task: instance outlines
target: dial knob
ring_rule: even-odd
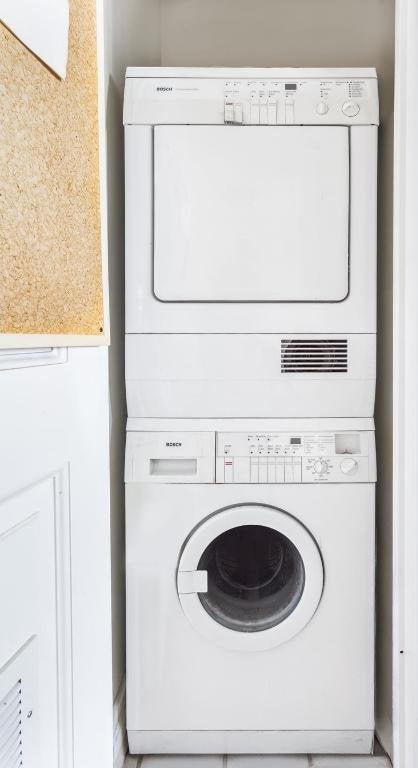
[[[323,115],[327,114],[329,110],[329,106],[327,102],[323,101],[322,101],[318,103],[316,107],[316,111],[318,115]]]
[[[319,474],[325,473],[328,469],[328,465],[326,461],[322,459],[319,459],[315,462],[314,467],[314,471]]]
[[[354,117],[358,114],[360,110],[360,105],[356,102],[350,101],[346,101],[342,106],[342,112],[348,117]]]
[[[357,471],[358,467],[358,464],[356,460],[352,458],[345,458],[340,464],[340,468],[343,473],[348,475],[353,474]]]

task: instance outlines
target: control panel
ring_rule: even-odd
[[[308,432],[277,432],[271,433],[253,432],[133,431],[127,433],[125,461],[125,482],[168,483],[236,483],[248,484],[319,483],[348,483],[375,482],[376,474],[374,431]]]
[[[232,124],[267,125],[332,122],[344,124],[363,119],[362,108],[370,118],[369,104],[374,88],[368,80],[325,79],[321,80],[302,79],[293,81],[270,80],[226,81],[224,85],[224,122]]]
[[[356,76],[337,76],[324,72],[324,76],[303,75],[303,70],[292,70],[284,77],[186,77],[140,77],[128,76],[126,81],[124,119],[125,124],[201,124],[254,125],[328,124],[333,125],[378,124],[379,118],[377,80],[375,76],[363,74]]]
[[[340,433],[277,433],[273,434],[217,433],[216,483],[334,483],[373,482],[376,478],[374,436],[373,432],[342,432]]]

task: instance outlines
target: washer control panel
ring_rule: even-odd
[[[277,76],[263,76],[254,69],[254,77],[231,76],[227,77],[215,74],[211,77],[180,76],[143,77],[128,73],[125,90],[124,124],[186,124],[265,125],[377,125],[379,121],[377,78],[368,71],[353,70],[347,74],[325,71],[322,76],[313,75],[311,71],[296,70],[276,70]]]
[[[230,433],[217,433],[216,446],[216,483],[331,483],[374,482],[376,478],[375,444],[373,432],[347,432],[333,433]]]

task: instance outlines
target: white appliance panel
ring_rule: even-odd
[[[127,399],[130,417],[202,417],[370,416],[373,412],[375,382],[377,129],[379,119],[376,71],[369,69],[139,69],[128,70],[125,94]],[[338,336],[348,340],[348,367],[318,370],[313,355],[304,370],[292,366],[305,351],[293,344],[293,356],[286,352],[287,367],[277,368],[279,346],[287,339],[309,336],[321,344]],[[317,140],[320,146],[317,157],[312,146]]]
[[[369,431],[313,432],[302,433],[297,429],[289,433],[249,432],[237,433],[217,433],[216,483],[280,484],[285,483],[355,483],[376,482],[376,468],[374,432]]]
[[[205,431],[232,432],[238,430],[250,433],[254,430],[255,422],[258,430],[267,433],[275,434],[279,432],[289,432],[295,428],[295,421],[291,418],[262,418],[255,421],[251,418],[241,418],[238,423],[235,418],[213,419],[208,418],[194,419],[190,418],[180,419],[148,418],[128,417],[127,422],[127,432],[150,431],[178,431],[197,432]],[[340,433],[347,431],[374,431],[374,420],[370,418],[310,418],[297,418],[298,432],[309,432],[332,431]]]
[[[325,337],[322,355],[318,350],[322,337],[284,336],[273,334],[127,334],[126,339],[126,384],[128,412],[131,417],[261,417],[367,417],[373,413],[375,386],[375,337],[371,334],[353,334],[342,337],[331,335]],[[346,370],[342,370],[335,355],[328,358],[328,347],[334,338],[337,345],[347,342]],[[286,365],[287,342],[289,338],[294,342],[306,343],[306,358],[297,350],[294,365]],[[313,341],[313,350],[309,349],[308,341]]]
[[[345,126],[265,127],[261,133],[258,127],[204,126],[156,126],[154,133],[154,293],[161,301],[306,301],[341,302],[348,294],[349,148],[349,131]]]
[[[294,483],[346,484],[370,482],[376,482],[376,459],[374,431],[354,428],[348,424],[337,431],[333,421],[328,432],[323,431],[326,423],[322,420],[321,431],[315,431],[313,425],[302,431],[298,419],[291,432],[262,430],[237,432],[216,432],[216,447],[214,431],[199,432],[178,431],[175,424],[163,422],[160,430],[148,430],[144,427],[127,433],[125,471],[125,482],[158,483],[208,483],[227,484],[231,483],[265,485]]]
[[[235,751],[260,752],[367,752],[371,747],[373,734],[374,632],[374,490],[373,483],[314,485],[254,485],[249,496],[249,485],[156,485],[133,482],[127,484],[128,667],[128,728],[131,750],[191,752],[198,743],[202,751],[220,751],[232,736]],[[208,516],[231,506],[248,505],[249,501],[285,511],[308,530],[320,549],[326,575],[325,587],[318,609],[306,627],[292,639],[268,650],[244,653],[225,648],[199,633],[184,614],[178,598],[175,577],[184,543]],[[259,731],[271,733],[268,740],[252,739]],[[256,525],[258,507],[253,511]]]
[[[272,69],[164,68],[128,68],[126,79],[124,113],[124,124],[222,124],[226,123],[245,124],[285,124],[354,125],[379,124],[379,112],[376,71],[372,69],[338,69],[330,70]]]
[[[153,292],[154,276],[153,253],[154,230],[153,211],[153,128],[142,125],[128,125],[125,129],[126,235],[126,330],[128,334],[177,334],[198,333],[203,334],[292,332],[290,333],[376,333],[376,202],[377,130],[376,126],[356,126],[350,129],[350,261],[349,294],[345,300],[336,303],[322,302],[205,302],[159,301]],[[227,128],[235,133],[247,128]],[[267,129],[261,127],[256,130],[263,132]]]
[[[135,481],[157,483],[213,483],[215,479],[215,434],[211,432],[188,432],[141,431],[127,433],[125,464],[125,482]]]

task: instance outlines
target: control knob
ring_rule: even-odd
[[[357,471],[358,467],[358,464],[356,460],[352,458],[345,458],[340,464],[340,468],[343,473],[349,475],[353,474]]]
[[[348,117],[354,117],[358,114],[360,110],[360,105],[356,102],[350,101],[346,101],[342,106],[342,112]]]
[[[327,102],[325,101],[321,101],[317,104],[316,109],[316,111],[318,115],[325,115],[327,114],[329,110],[329,106]]]
[[[321,474],[325,473],[328,469],[328,465],[326,461],[322,459],[318,459],[315,463],[314,466],[314,470],[317,474]]]

